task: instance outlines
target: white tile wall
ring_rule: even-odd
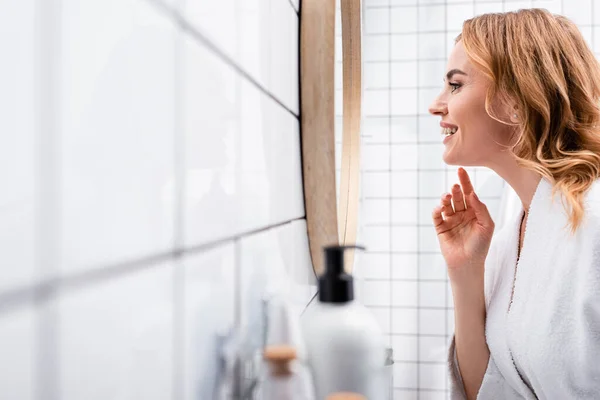
[[[446,167],[441,158],[443,149],[439,132],[439,118],[428,115],[428,105],[441,89],[447,59],[464,20],[481,13],[510,11],[535,6],[566,15],[576,21],[589,44],[600,56],[600,7],[591,0],[574,1],[552,0],[519,1],[461,0],[374,0],[365,3],[364,66],[364,81],[361,184],[362,196],[359,239],[367,248],[367,252],[357,259],[356,271],[359,276],[360,299],[369,306],[390,335],[395,354],[395,399],[444,399],[448,396],[445,369],[446,347],[454,325],[452,296],[444,264],[431,222],[431,211],[439,202],[440,196],[457,181],[456,167]],[[479,168],[467,168],[480,194],[495,217],[499,204],[503,182],[491,171]]]
[[[59,355],[58,366],[60,399],[102,399],[111,398],[164,399],[171,398],[173,392],[172,381],[174,364],[173,333],[173,263],[169,261],[149,266],[142,271],[132,273],[118,279],[88,285],[60,294],[57,299],[58,325],[57,331]]]
[[[6,57],[0,68],[0,103],[6,115],[1,119],[0,182],[4,190],[0,200],[0,355],[0,397],[19,399],[209,399],[218,380],[221,344],[252,343],[261,327],[249,323],[262,318],[261,298],[278,291],[288,298],[298,316],[316,292],[308,244],[303,197],[299,121],[299,0],[113,0],[11,1],[0,0],[0,49]]]
[[[9,311],[0,316],[0,355],[0,386],[2,397],[14,399],[30,400],[35,398],[36,393],[35,372],[36,341],[35,332],[35,311],[28,301],[23,308]]]
[[[6,290],[32,283],[34,279],[34,250],[33,246],[35,198],[35,165],[34,150],[36,145],[34,117],[35,98],[34,91],[34,40],[35,28],[34,23],[35,5],[33,0],[24,0],[17,7],[9,1],[0,1],[0,49],[2,49],[4,62],[0,65],[0,106],[3,111],[0,120],[0,137],[3,144],[0,148],[0,185],[2,192],[0,199],[0,263],[4,266],[0,283],[0,292]]]
[[[65,274],[167,251],[172,248],[174,235],[173,215],[174,209],[172,190],[175,177],[174,162],[174,104],[175,66],[174,61],[175,27],[168,17],[149,2],[138,0],[90,1],[65,0],[62,4],[60,45],[61,49],[61,84],[57,98],[61,107],[58,141],[60,158],[57,162],[60,205],[61,269]]]

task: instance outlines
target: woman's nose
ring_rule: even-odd
[[[445,101],[442,101],[441,96],[437,96],[430,105],[428,110],[430,114],[435,115],[443,115],[447,114],[447,105]]]

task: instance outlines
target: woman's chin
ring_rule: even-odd
[[[445,164],[455,166],[459,166],[461,165],[457,157],[454,156],[453,152],[449,151],[447,150],[449,149],[445,149],[442,158]]]

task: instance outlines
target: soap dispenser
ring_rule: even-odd
[[[349,248],[365,249],[359,246],[329,246],[324,248],[325,262],[325,271],[318,279],[319,292],[317,303],[311,303],[303,315],[301,323],[307,351],[307,362],[311,370],[314,382],[316,399],[324,399],[333,394],[341,392],[352,393],[374,400],[387,398],[389,388],[386,383],[384,366],[386,347],[385,339],[381,329],[372,313],[365,307],[354,299],[353,277],[344,270],[344,251]]]

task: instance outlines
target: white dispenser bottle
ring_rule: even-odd
[[[363,395],[368,399],[377,400],[386,398],[389,390],[384,369],[386,344],[381,329],[372,313],[361,304],[354,300],[353,280],[351,275],[344,272],[344,249],[349,248],[362,248],[358,246],[330,246],[325,248],[325,273],[319,277],[319,289],[318,302],[309,305],[302,318],[302,328],[307,351],[307,361],[312,373],[317,399],[325,399],[328,395],[338,392],[350,392]]]

